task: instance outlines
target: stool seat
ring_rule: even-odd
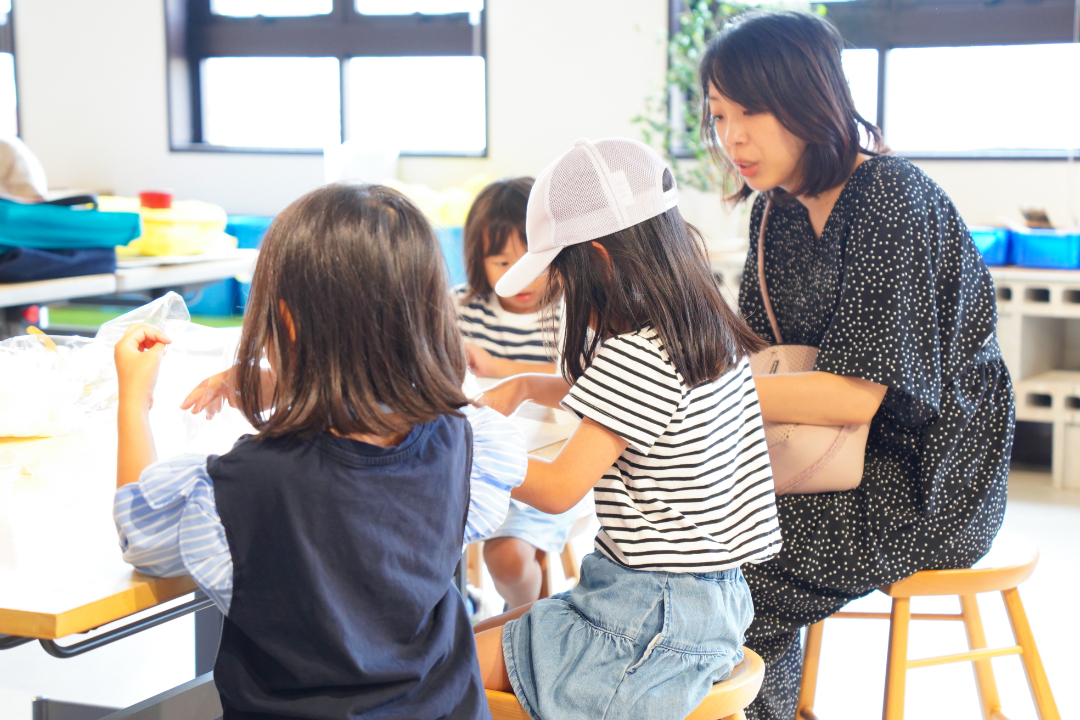
[[[1025,537],[1002,530],[997,536],[990,551],[970,569],[934,570],[920,571],[900,581],[880,587],[880,591],[894,598],[946,595],[972,595],[985,592],[994,592],[1016,587],[1030,577],[1037,564],[1039,553],[1035,544]]]
[[[742,710],[752,702],[758,693],[764,677],[764,663],[758,655],[748,648],[743,648],[744,660],[736,666],[725,680],[715,684],[701,703],[687,716],[686,720],[718,720],[742,716]],[[485,690],[493,720],[531,720],[530,716],[523,709],[514,694],[490,690]]]

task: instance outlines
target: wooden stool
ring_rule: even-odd
[[[880,591],[893,598],[891,613],[837,612],[833,618],[887,619],[891,621],[883,713],[884,720],[902,720],[904,713],[906,670],[916,668],[965,661],[972,661],[984,719],[1005,720],[989,658],[1006,655],[1020,655],[1039,718],[1043,720],[1061,720],[1017,589],[1032,574],[1038,559],[1038,549],[1023,536],[1002,532],[997,537],[990,552],[971,569],[922,571],[898,582],[881,587]],[[951,655],[911,660],[907,657],[908,629],[910,619],[964,621],[970,651]],[[1016,642],[1012,647],[988,649],[975,594],[993,591],[1001,592]],[[797,718],[816,720],[813,708],[824,620],[808,627]],[[962,612],[958,614],[923,614],[910,612],[910,597],[958,595]]]
[[[764,663],[758,655],[747,648],[743,648],[744,660],[734,668],[728,678],[714,685],[706,697],[685,720],[744,720],[743,709],[749,705],[757,695],[763,680],[764,672]],[[514,694],[490,690],[485,690],[493,720],[531,720],[530,716],[521,706]]]

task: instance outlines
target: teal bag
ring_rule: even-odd
[[[46,204],[26,204],[0,199],[0,245],[52,250],[94,248],[111,248],[118,245],[124,245],[141,235],[141,220],[139,213],[101,212],[95,209],[78,209],[66,206]]]

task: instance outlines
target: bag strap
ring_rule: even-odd
[[[768,293],[766,285],[764,266],[764,240],[766,232],[768,215],[771,207],[771,198],[767,198],[759,230],[757,258],[759,285],[763,302],[769,319],[776,343],[784,343]]]

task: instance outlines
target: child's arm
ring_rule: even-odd
[[[156,459],[156,449],[149,422],[149,413],[153,400],[153,392],[165,347],[171,340],[161,331],[148,325],[131,325],[114,349],[114,359],[117,371],[119,388],[117,478],[117,488],[138,481],[141,472]]]
[[[803,423],[821,425],[839,425],[860,424],[870,422],[881,405],[888,387],[862,378],[836,375],[828,372],[808,372],[756,376],[754,380],[764,420],[785,423]]]
[[[567,441],[554,459],[549,461],[530,456],[527,473],[524,482],[511,493],[511,497],[547,513],[560,514],[574,507],[603,476],[628,446],[628,441],[586,417]]]
[[[524,401],[528,400],[556,409],[560,408],[560,403],[569,391],[570,386],[564,378],[559,375],[551,375],[539,373],[527,373],[512,377],[490,387],[479,396],[478,402],[508,416],[514,412]]]
[[[235,384],[235,366],[227,370],[209,377],[197,385],[180,404],[180,410],[191,409],[192,414],[197,414],[205,410],[208,419],[220,412],[226,401],[232,407],[237,408]],[[265,369],[261,371],[261,398],[269,403],[273,396],[275,378],[271,370]]]
[[[469,366],[478,377],[495,378],[505,378],[525,373],[536,373],[555,374],[557,370],[555,363],[522,361],[496,357],[484,349],[466,342],[465,344]]]

